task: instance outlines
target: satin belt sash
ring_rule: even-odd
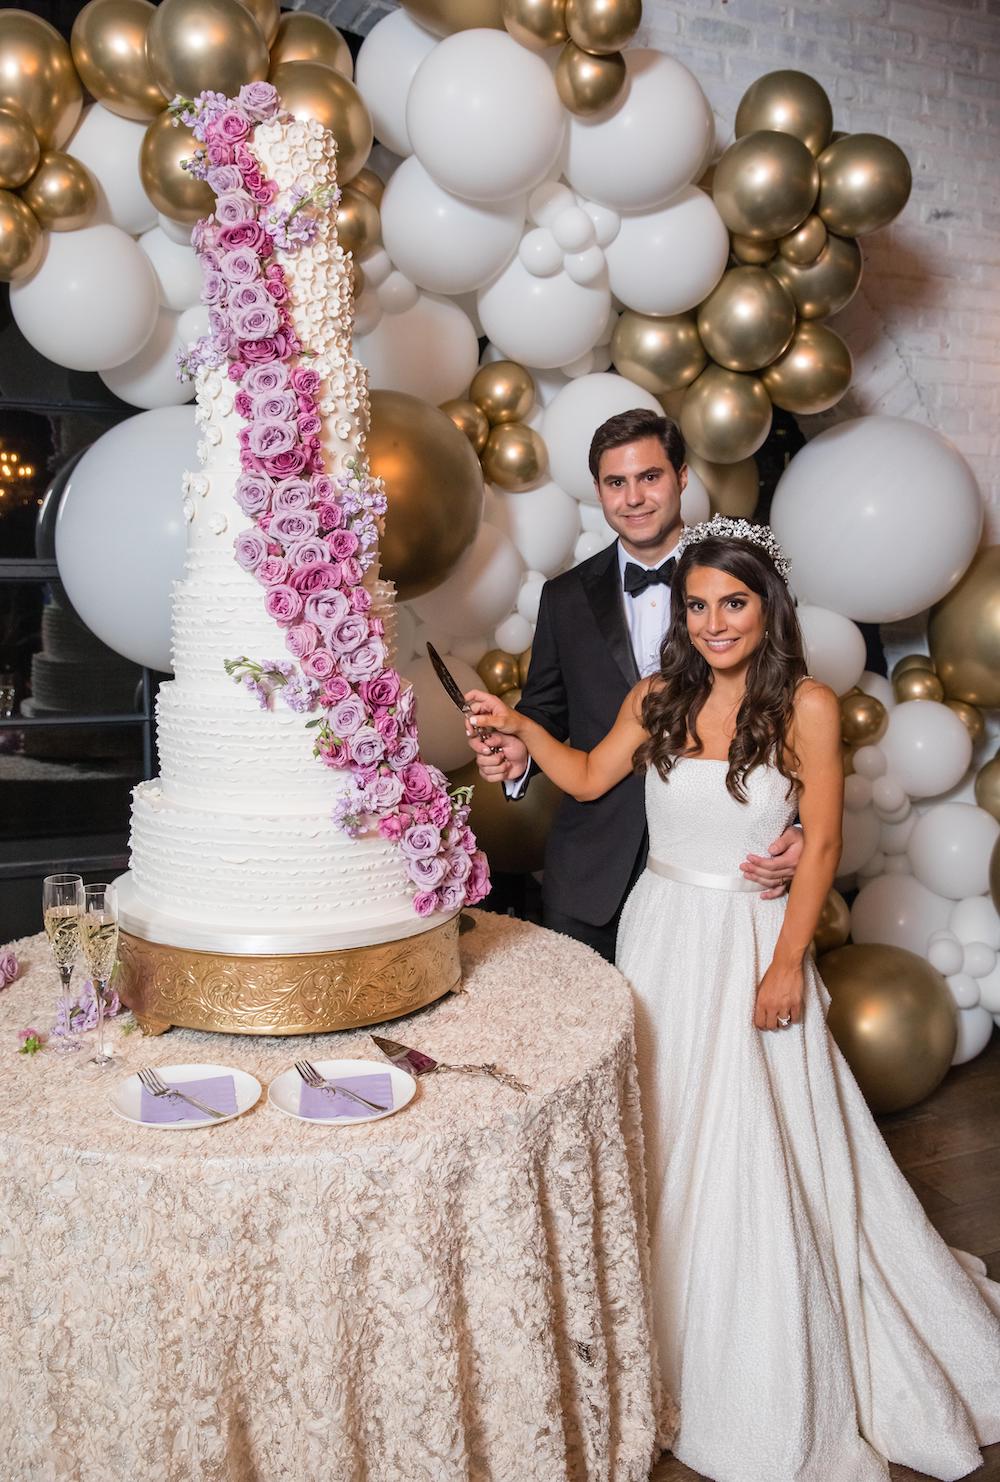
[[[767,888],[741,875],[723,875],[667,863],[649,856],[646,865],[647,870],[664,878],[685,884],[707,888],[732,892],[759,892]]]

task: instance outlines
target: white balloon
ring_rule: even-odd
[[[817,679],[831,687],[838,696],[844,694],[854,686],[863,671],[866,658],[866,645],[862,635],[854,623],[839,614],[816,606],[800,605],[797,614],[805,646],[807,663],[811,674]]]
[[[910,813],[911,807],[905,791],[898,779],[889,773],[874,780],[872,787],[873,805],[877,814],[885,821],[891,823],[902,822]]]
[[[402,313],[385,315],[369,334],[355,336],[354,353],[368,369],[372,388],[406,392],[436,405],[465,394],[478,365],[478,340],[468,317],[454,304],[445,299],[421,293],[416,304]]]
[[[584,503],[599,504],[588,464],[589,447],[595,431],[610,416],[635,408],[648,409],[662,416],[662,406],[650,392],[621,376],[607,373],[597,373],[569,382],[547,405],[543,425],[543,436],[547,446],[552,477],[569,494]]]
[[[956,785],[965,774],[972,758],[972,742],[967,729],[957,714],[945,705],[931,701],[908,701],[897,705],[891,712],[887,729],[879,744],[885,755],[889,770],[911,798],[935,797]]]
[[[615,538],[614,532],[605,526],[605,530],[584,531],[579,537],[575,545],[573,555],[575,564],[582,562],[610,545]]]
[[[596,244],[596,233],[592,220],[580,206],[573,204],[557,214],[552,224],[552,233],[559,246],[567,253],[581,253]]]
[[[101,380],[119,398],[133,406],[147,409],[181,405],[195,398],[195,386],[193,380],[179,380],[177,373],[177,353],[188,345],[178,334],[178,315],[165,308],[161,308],[152,334],[137,355],[117,366],[99,372]]]
[[[200,302],[202,271],[197,255],[189,243],[185,246],[177,244],[158,225],[139,237],[139,246],[152,263],[157,280],[161,305],[178,313]]]
[[[563,253],[551,232],[546,227],[536,227],[525,233],[517,249],[519,261],[532,276],[541,277],[549,277],[558,272],[563,267]]]
[[[187,345],[210,333],[210,324],[208,306],[199,304],[186,309],[179,315],[177,323],[177,333],[182,342]]]
[[[998,955],[994,949],[984,942],[975,941],[964,946],[963,951],[962,971],[974,979],[986,977],[996,965]]]
[[[858,621],[889,622],[918,613],[943,597],[962,575],[978,547],[983,517],[982,501],[972,470],[951,443],[927,426],[895,417],[869,416],[841,423],[822,432],[795,455],[778,484],[771,509],[771,526],[792,561],[792,584],[800,599],[832,608]]]
[[[688,467],[687,481],[681,497],[681,517],[685,525],[693,525],[707,521],[711,517],[710,497],[707,489],[702,480],[692,467]]]
[[[908,850],[915,876],[931,890],[954,901],[986,893],[989,887],[989,864],[991,851],[1000,832],[1000,823],[983,809],[966,803],[948,802],[936,804],[920,817],[911,835]]]
[[[947,900],[935,894],[912,876],[883,875],[862,886],[851,908],[851,937],[855,943],[882,943],[900,947],[925,956],[930,933],[946,927],[950,907]]]
[[[886,874],[905,875],[911,875],[912,872],[907,854],[886,855],[882,852],[882,872]]]
[[[599,505],[593,505],[574,501],[579,514],[579,522],[583,531],[597,531],[603,534],[607,532],[608,527],[603,508]]]
[[[370,112],[376,138],[394,153],[405,156],[410,154],[412,148],[406,126],[406,106],[411,84],[418,68],[438,43],[439,38],[418,25],[405,10],[397,9],[377,22],[362,43],[356,62],[355,84]]]
[[[625,52],[627,79],[622,93],[610,108],[592,117],[571,116],[565,174],[575,189],[596,202],[623,210],[646,210],[666,202],[697,175],[714,138],[715,128],[711,108],[695,77],[684,65],[662,52],[650,49],[636,49]]]
[[[544,181],[530,192],[528,203],[528,216],[531,221],[541,227],[551,228],[559,215],[577,203],[574,193],[565,183],[552,179]]]
[[[567,274],[575,283],[585,286],[592,285],[607,281],[606,262],[605,255],[598,246],[592,245],[577,253],[568,254],[564,260],[564,267]]]
[[[463,556],[445,582],[430,592],[413,600],[413,608],[423,621],[440,625],[446,632],[465,637],[490,631],[514,607],[522,572],[521,560],[512,542],[492,525],[483,523],[472,546]]]
[[[137,663],[167,673],[172,667],[170,647],[170,600],[173,583],[182,577],[186,542],[180,483],[185,470],[197,467],[195,413],[192,407],[171,407],[143,412],[111,428],[87,449],[69,477],[56,524],[55,545],[60,577],[79,616],[105,644]]]
[[[386,251],[398,269],[420,287],[442,294],[466,293],[485,284],[503,268],[517,250],[524,222],[526,201],[523,194],[501,203],[473,203],[460,199],[437,184],[415,156],[403,162],[386,187],[381,204],[382,235]]]
[[[990,974],[978,981],[980,1004],[992,1014],[1000,1016],[1000,961]]]
[[[384,247],[379,246],[373,249],[364,259],[364,272],[367,287],[376,290],[382,286],[394,271],[392,261]]]
[[[420,302],[420,292],[415,283],[397,269],[393,269],[375,289],[376,296],[383,311],[389,314],[400,314],[415,307]]]
[[[993,1020],[989,1012],[980,1005],[967,1009],[961,1009],[958,1014],[958,1036],[956,1048],[952,1061],[953,1065],[963,1064],[974,1058],[984,1050],[989,1042],[993,1027]]]
[[[905,819],[896,823],[883,822],[880,834],[880,848],[889,857],[906,855],[910,837],[919,815],[911,808]]]
[[[867,862],[858,868],[857,875],[858,880],[862,885],[865,881],[869,881],[882,877],[885,873],[885,856],[877,849]]]
[[[554,397],[568,383],[568,379],[559,369],[533,369],[532,374],[535,383],[536,397],[536,403],[545,408]],[[496,358],[505,358],[501,352],[497,352]]]
[[[729,257],[729,234],[710,196],[694,187],[685,187],[666,205],[652,212],[623,216],[618,234],[605,250],[611,289],[624,305],[638,312],[666,316],[688,311],[703,301],[721,279]]]
[[[850,812],[855,812],[870,805],[872,801],[872,784],[869,780],[858,775],[850,775],[844,779],[844,808]]]
[[[463,640],[452,639],[451,650],[453,654],[474,668],[484,656],[492,645],[489,639],[482,636]]]
[[[896,702],[892,685],[888,678],[872,671],[865,670],[858,682],[859,687],[867,694],[879,700],[886,710],[891,711],[895,706]]]
[[[354,335],[356,339],[374,332],[383,317],[383,311],[375,291],[366,286],[362,293],[355,302],[354,325]]]
[[[406,104],[406,126],[412,149],[432,176],[445,188],[472,201],[502,200],[535,187],[550,172],[563,142],[566,118],[547,63],[498,30],[476,28],[454,34],[439,42],[417,68]]]
[[[548,576],[556,574],[570,560],[580,528],[580,505],[555,483],[550,481],[530,491],[515,494],[495,488],[488,493],[485,518],[510,538],[527,566]]]
[[[534,632],[533,625],[519,613],[514,612],[497,626],[494,635],[495,646],[509,653],[522,654],[531,644]]]
[[[948,926],[961,943],[982,942],[995,951],[1000,951],[1000,916],[988,895],[971,897],[957,902],[952,910]]]
[[[191,247],[192,224],[175,221],[161,213],[158,213],[157,221],[160,230],[176,245]]]
[[[525,575],[518,594],[516,604],[518,613],[531,623],[536,622],[541,594],[546,578],[542,572],[529,570]]]
[[[928,940],[925,955],[932,966],[944,976],[951,977],[961,971],[963,958],[963,948],[950,930],[940,929],[931,934]]]
[[[880,821],[872,809],[864,809],[857,812],[844,813],[842,835],[842,851],[837,870],[838,878],[852,875],[864,866],[879,849]]]
[[[505,356],[533,368],[556,368],[576,359],[594,346],[602,333],[611,303],[605,270],[594,284],[578,284],[563,270],[545,278],[528,271],[516,255],[496,279],[478,292],[477,301],[480,318],[486,334]]]
[[[424,760],[447,771],[463,766],[471,757],[461,716],[441,686],[429,658],[418,657],[405,666],[403,673],[412,685],[416,696],[421,753]],[[453,654],[446,653],[441,655],[463,692],[482,688],[482,682],[473,668]]]
[[[68,153],[85,165],[98,182],[101,217],[131,235],[142,234],[157,224],[158,213],[142,186],[139,168],[140,151],[147,125],[118,116],[96,102],[85,111],[75,132],[66,148]]]
[[[45,255],[39,269],[27,280],[11,284],[10,298],[12,314],[26,340],[38,351],[57,364],[75,370],[103,370],[135,357],[153,332],[158,312],[157,280],[152,265],[135,241],[115,225],[100,224],[71,232],[47,234]]]
[[[406,603],[397,603],[394,609],[396,620],[396,631],[394,645],[394,656],[399,667],[405,666],[417,651],[416,637],[418,621]]]
[[[963,972],[959,972],[947,977],[948,985],[957,1007],[961,1009],[969,1009],[975,1007],[979,1002],[980,997],[978,984],[975,979]]]
[[[873,780],[884,775],[887,769],[887,763],[884,754],[878,745],[870,745],[859,748],[854,755],[854,769],[858,774]]]

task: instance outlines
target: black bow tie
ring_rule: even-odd
[[[672,557],[658,567],[649,569],[632,562],[627,562],[624,571],[624,592],[631,596],[637,596],[654,584],[671,585],[676,562]]]

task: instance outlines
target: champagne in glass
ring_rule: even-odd
[[[69,990],[75,957],[79,944],[79,921],[82,909],[83,885],[81,876],[77,874],[47,876],[43,882],[43,911],[45,928],[60,975],[62,987],[62,1005],[66,1023],[66,1033],[53,1039],[53,1048],[62,1054],[80,1049],[80,1041],[72,1028]]]
[[[116,962],[118,935],[117,902],[114,885],[98,884],[84,886],[84,908],[80,917],[80,941],[84,957],[93,979],[97,1011],[96,1046],[91,1063],[103,1067],[112,1063],[112,1057],[106,1052],[104,1036],[104,1011],[106,990]]]

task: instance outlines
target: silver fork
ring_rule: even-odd
[[[148,1068],[138,1071],[139,1081],[151,1095],[158,1098],[162,1096],[178,1097],[205,1114],[221,1120],[226,1114],[210,1106],[194,1097],[176,1088],[167,1086],[153,1069]]]
[[[314,1088],[340,1094],[351,1100],[357,1102],[374,1111],[385,1111],[389,1108],[373,1102],[347,1088],[325,1080],[311,1063],[306,1060],[295,1061],[295,1069],[306,1084]]]

